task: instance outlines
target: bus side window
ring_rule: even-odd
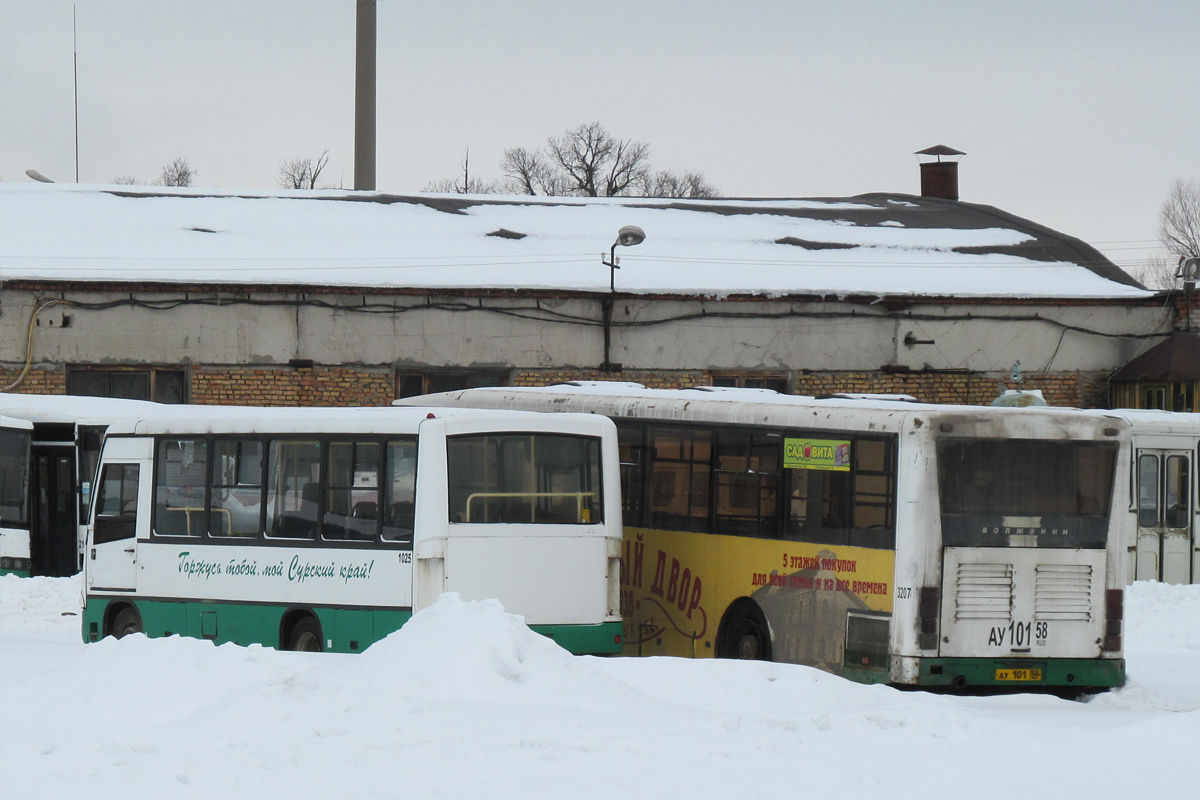
[[[653,527],[669,530],[704,531],[708,529],[710,475],[712,456],[712,432],[707,430],[669,427],[649,429],[651,464],[650,487],[650,522]]]
[[[100,544],[134,537],[138,505],[139,464],[107,464],[104,468],[99,486],[93,535],[93,544]]]
[[[207,478],[208,446],[204,439],[161,439],[157,445],[155,500],[153,531],[157,536],[199,536],[205,532],[205,490]]]
[[[346,441],[332,441],[327,444],[325,503],[322,537],[328,540],[374,540],[378,526],[380,446],[378,442]]]
[[[313,539],[318,525],[318,509],[320,498],[320,485],[319,481],[321,448],[319,441],[294,441],[272,440],[269,446],[269,475],[267,491],[267,510],[269,517],[268,536],[278,538]]]
[[[621,422],[618,426],[618,441],[624,525],[635,527],[644,526],[644,501],[646,484],[645,461],[646,449],[643,442],[645,429],[644,425],[633,425]]]
[[[212,443],[212,471],[210,491],[208,532],[211,537],[258,537],[262,525],[261,520],[263,479],[263,443],[255,440],[219,439]]]
[[[415,517],[417,443],[415,438],[400,440],[389,440],[386,445],[385,464],[385,479],[383,485],[383,502],[381,507],[382,527],[382,540],[387,541],[412,541]]]

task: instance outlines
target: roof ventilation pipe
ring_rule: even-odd
[[[958,182],[958,157],[966,154],[942,144],[915,152],[919,156],[934,156],[937,160],[920,162],[921,184],[921,196],[958,201],[959,197]],[[943,161],[943,156],[952,159]]]

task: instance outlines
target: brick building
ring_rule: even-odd
[[[1083,242],[997,209],[939,196],[884,194],[802,200],[665,200],[421,195],[332,192],[236,193],[179,189],[9,184],[0,191],[0,386],[14,392],[93,394],[206,404],[381,405],[397,397],[476,385],[535,385],[574,379],[620,379],[658,387],[741,384],[807,394],[843,391],[901,393],[936,402],[988,403],[1007,386],[1019,361],[1023,388],[1040,388],[1051,405],[1107,406],[1112,372],[1171,333],[1177,311]],[[632,225],[644,230],[645,241],[626,247],[612,243],[620,228]]]

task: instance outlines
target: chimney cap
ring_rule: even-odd
[[[957,156],[966,155],[966,153],[957,150],[944,145],[939,144],[922,150],[917,151],[913,154],[920,155],[953,156]]]

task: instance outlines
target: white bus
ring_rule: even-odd
[[[483,408],[584,412],[612,417],[619,429],[625,530],[621,605],[627,654],[762,658],[812,665],[862,681],[926,687],[1036,687],[1071,692],[1123,684],[1124,543],[1113,494],[1123,502],[1128,471],[1129,423],[1107,412],[924,405],[897,399],[837,396],[818,399],[750,389],[650,390],[636,384],[575,383],[550,387],[471,389],[396,402]]]
[[[23,420],[0,416],[0,575],[14,574],[28,577],[30,570],[29,482],[31,424]]]
[[[28,487],[28,529],[23,535],[29,563],[19,574],[63,577],[77,574],[83,567],[83,550],[90,493],[104,432],[109,424],[116,420],[177,414],[180,407],[137,400],[61,395],[14,394],[4,393],[0,395],[0,413],[32,423],[32,433]]]
[[[190,408],[176,418],[113,423],[105,438],[88,531],[83,628],[85,642],[139,631],[153,637],[177,634],[293,650],[358,652],[390,633],[444,592],[457,592],[465,599],[496,598],[530,625],[574,653],[611,654],[620,650],[619,590],[620,504],[615,427],[604,417],[438,409],[358,408],[350,409]]]
[[[1200,414],[1162,411],[1118,409],[1110,412],[1127,420],[1132,427],[1130,503],[1123,511],[1123,527],[1129,562],[1128,580],[1151,580],[1180,584],[1200,582],[1200,540],[1197,536],[1198,490],[1196,460],[1200,452]]]

